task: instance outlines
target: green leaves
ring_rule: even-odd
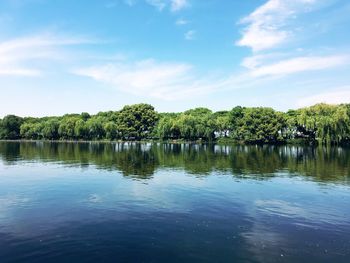
[[[234,135],[236,140],[242,140],[247,142],[262,143],[275,143],[279,142],[283,140],[283,131],[286,126],[286,121],[285,117],[283,113],[277,112],[271,108],[265,108],[261,107],[259,108],[246,108],[241,111],[241,116],[234,120],[235,122],[236,133]]]
[[[215,134],[215,121],[211,110],[204,108],[197,108],[190,110],[186,111],[180,114],[166,114],[161,118],[156,127],[157,135],[162,139],[176,139],[195,140],[202,139],[208,141],[214,140]]]
[[[297,136],[302,137],[307,137],[318,141],[324,144],[335,144],[348,143],[350,139],[350,117],[349,104],[334,105],[330,105],[322,103],[310,107],[297,110],[295,115],[291,117],[296,126],[297,132]]]
[[[20,117],[13,115],[7,115],[9,116],[5,116],[1,123],[0,130],[0,135],[2,139],[19,139],[20,137],[20,126],[22,125],[23,121],[24,120]]]
[[[147,138],[152,132],[155,126],[158,119],[158,115],[153,106],[146,104],[134,104],[136,105],[126,106],[119,112],[119,115],[117,121],[117,125],[120,130],[122,138],[127,139],[138,139]]]
[[[286,113],[276,111],[271,108],[258,107],[254,108],[246,108],[238,106],[229,111],[213,112],[206,108],[196,108],[180,113],[164,113],[158,114],[152,105],[147,104],[126,105],[121,111],[100,112],[94,116],[87,113],[77,114],[67,114],[61,117],[23,118],[13,115],[9,115],[0,120],[0,139],[41,139],[56,140],[60,139],[69,140],[101,140],[105,139],[112,140],[120,139],[127,140],[137,140],[155,138],[166,140],[181,139],[189,141],[201,140],[206,141],[214,141],[219,139],[250,143],[278,143],[296,139],[306,142],[329,144],[341,144],[350,143],[350,104],[335,105],[317,104],[311,107],[295,110],[291,110]]]

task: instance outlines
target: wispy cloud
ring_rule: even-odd
[[[97,81],[100,81],[113,86],[120,90],[136,95],[166,99],[174,99],[175,93],[182,94],[186,91],[189,91],[191,85],[187,85],[194,80],[191,75],[192,66],[184,63],[162,63],[151,59],[149,60],[141,61],[130,63],[117,63],[78,69],[74,71],[75,74],[89,77]],[[188,89],[184,90],[186,85]]]
[[[147,3],[152,6],[156,8],[160,11],[162,11],[166,6],[167,5],[165,1],[163,0],[146,0]]]
[[[41,69],[35,67],[35,62],[46,60],[59,60],[63,59],[62,54],[59,47],[66,46],[77,45],[85,43],[90,43],[90,40],[86,38],[69,37],[65,36],[60,36],[49,34],[43,34],[39,35],[31,36],[8,40],[0,43],[0,75],[19,76],[39,76],[43,74]]]
[[[251,14],[240,21],[241,24],[246,24],[247,26],[243,31],[243,35],[241,39],[235,43],[239,46],[245,46],[249,47],[255,52],[276,47],[287,41],[293,33],[293,29],[288,27],[288,22],[296,17],[299,12],[307,11],[309,6],[317,2],[316,0],[295,0],[291,1],[285,0],[270,0],[258,8]]]
[[[42,73],[40,70],[34,69],[29,69],[17,67],[10,67],[5,69],[0,66],[0,76],[2,75],[13,76],[17,76],[32,77],[36,77],[42,75]]]
[[[257,61],[251,61],[249,66],[253,67],[251,73],[253,77],[269,76],[286,75],[301,72],[309,71],[322,70],[344,65],[350,63],[350,57],[343,55],[338,55],[334,56],[314,57],[298,57],[277,62],[277,63],[265,65],[257,67],[253,65]]]
[[[334,104],[349,103],[350,101],[350,86],[345,86],[337,88],[336,88],[329,91],[325,92],[315,95],[313,95],[299,99],[297,102],[297,106],[300,107],[304,107],[313,105],[317,103],[325,103]]]
[[[180,18],[176,20],[175,24],[179,26],[187,25],[189,22],[189,21],[182,18]]]
[[[196,73],[192,65],[186,63],[160,62],[152,59],[141,61],[117,63],[111,63],[103,65],[88,67],[84,67],[73,70],[72,73],[78,75],[88,77],[100,82],[104,83],[121,91],[139,96],[155,98],[165,100],[181,100],[195,96],[211,93],[219,89],[230,88],[235,88],[235,84],[242,82],[237,76],[233,78],[229,77],[223,77],[211,76],[207,74],[205,78],[199,77]]]
[[[134,6],[136,4],[136,0],[113,0],[109,1],[104,4],[106,8],[113,8],[117,7],[120,2],[122,2],[130,7]]]
[[[196,31],[194,30],[190,30],[186,32],[184,36],[186,40],[194,40],[196,35]]]
[[[156,8],[160,11],[164,10],[166,7],[167,9],[169,8],[171,12],[176,12],[181,10],[189,6],[189,4],[188,0],[145,0],[148,4]],[[134,4],[134,1],[132,0],[128,0],[126,1],[132,1]]]
[[[171,0],[171,11],[175,12],[180,10],[188,6],[189,4],[187,0]]]
[[[350,63],[350,57],[339,55],[337,56],[318,56],[300,57],[292,59],[287,59],[266,65],[261,63],[260,61],[247,63],[251,69],[247,72],[224,74],[219,76],[206,73],[199,74],[191,64],[174,62],[160,62],[153,59],[133,62],[126,60],[88,67],[80,67],[73,71],[74,74],[91,78],[97,81],[105,84],[118,90],[138,96],[155,98],[165,100],[182,100],[189,97],[210,94],[220,91],[226,91],[236,89],[242,89],[262,87],[273,84],[276,77],[284,76],[296,73],[319,70],[323,70],[340,66]],[[261,59],[266,59],[263,55]]]
[[[325,71],[350,65],[350,57],[347,52],[335,51],[332,49],[319,48],[315,45],[312,50],[293,45],[292,40],[296,40],[301,38],[294,26],[301,24],[300,15],[304,13],[313,11],[324,6],[320,5],[320,1],[314,0],[296,0],[292,1],[282,0],[268,0],[249,15],[240,20],[240,24],[246,25],[242,37],[236,44],[239,46],[245,46],[252,49],[252,55],[243,59],[240,65],[247,69],[246,74],[251,78],[247,78],[247,82],[255,83],[255,88],[262,85],[255,80],[267,80],[270,84],[285,78],[294,79],[298,78],[297,73],[317,71]],[[307,76],[303,75],[307,79],[311,79]]]
[[[241,66],[251,70],[255,69],[261,66],[267,62],[274,58],[280,58],[281,54],[277,53],[272,53],[268,54],[260,54],[251,56],[244,58],[241,64]]]

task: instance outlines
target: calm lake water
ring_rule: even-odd
[[[170,262],[350,262],[350,150],[343,148],[310,148],[283,146],[275,147],[199,145],[86,143],[0,142],[0,262]]]

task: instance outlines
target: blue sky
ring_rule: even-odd
[[[158,111],[181,111],[202,105],[215,110],[230,109],[236,105],[251,106],[268,106],[280,110],[307,106],[319,102],[337,103],[350,102],[350,2],[346,0],[132,0],[62,0],[58,1],[42,0],[1,0],[0,8],[0,117],[11,113],[23,116],[39,116],[86,112],[95,113],[99,111],[118,110],[124,105],[143,102],[153,104]]]

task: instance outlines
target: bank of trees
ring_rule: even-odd
[[[350,139],[350,104],[334,105],[318,104],[311,107],[300,109],[296,111],[290,111],[286,114],[289,120],[289,127],[291,131],[295,130],[296,136],[303,138],[307,138],[310,140],[317,140],[319,143],[328,144],[332,143],[337,144],[349,143]]]
[[[206,108],[198,108],[179,113],[157,113],[150,104],[137,104],[123,107],[120,111],[101,112],[93,116],[87,113],[77,114],[69,114],[58,117],[30,118],[23,118],[13,115],[9,115],[0,120],[0,139],[59,140],[135,140],[150,139],[195,141],[199,140],[211,142],[219,140],[223,140],[247,143],[282,143],[292,140],[297,140],[309,143],[336,144],[348,144],[350,140],[350,104],[333,105],[321,104],[306,108],[285,112],[278,112],[271,108],[258,107],[248,108],[239,106],[227,111],[213,112]]]

